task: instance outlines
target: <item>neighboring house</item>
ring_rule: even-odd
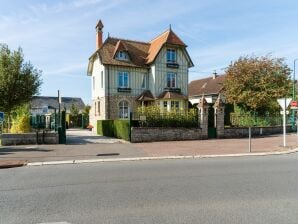
[[[58,97],[38,96],[33,96],[33,97],[30,103],[30,113],[33,115],[42,115],[54,113],[56,107],[56,109],[57,113],[58,111],[59,105],[58,101]],[[66,110],[66,114],[70,114],[70,109],[73,103],[79,110],[79,113],[83,112],[85,105],[82,99],[80,98],[66,97],[62,97],[61,100],[61,107],[60,105],[61,110]]]
[[[207,103],[212,104],[215,102],[218,97],[218,96],[222,91],[223,87],[223,83],[225,79],[226,75],[217,75],[215,72],[212,77],[205,78],[197,80],[190,82],[188,86],[189,92],[188,96],[190,101],[192,105],[197,104],[198,104],[203,95],[204,95],[205,99],[206,99]],[[221,98],[224,102],[224,95],[221,94]]]
[[[147,105],[158,105],[163,111],[180,110],[184,110],[188,108],[188,69],[193,66],[191,59],[187,51],[185,43],[173,32],[171,28],[166,31],[149,42],[143,42],[111,37],[102,42],[103,36],[103,25],[100,20],[96,27],[96,50],[89,59],[87,75],[91,76],[92,102],[90,113],[90,122],[96,128],[96,120],[115,119],[128,119],[130,111],[134,112],[138,106]]]
[[[59,104],[58,101],[58,97],[38,96],[33,96],[33,97],[30,103],[30,111],[31,115],[35,116],[36,115],[44,115],[45,117],[45,123],[47,128],[49,128],[53,125],[52,114],[57,113],[58,113]],[[85,107],[85,105],[82,99],[80,98],[66,97],[62,97],[61,99],[61,103],[60,107],[61,111],[64,110],[66,111],[66,120],[69,124],[69,119],[70,109],[73,103],[79,110],[79,113],[82,113]]]

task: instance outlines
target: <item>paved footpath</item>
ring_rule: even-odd
[[[75,160],[103,159],[110,158],[125,158],[148,157],[181,156],[207,155],[224,154],[237,154],[248,153],[248,138],[236,139],[217,139],[207,140],[185,141],[160,142],[144,143],[129,143],[118,139],[95,135],[91,132],[87,130],[77,130],[73,129],[67,131],[67,145],[36,145],[0,147],[0,163],[5,164],[14,161],[41,162],[52,161]],[[282,141],[282,135],[269,136],[252,139],[252,152],[267,152],[286,151],[298,147],[298,139],[296,134],[292,133],[287,135],[287,148],[281,147]]]

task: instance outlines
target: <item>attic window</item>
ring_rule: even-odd
[[[118,51],[116,57],[118,60],[129,60],[129,57],[127,52],[125,51]]]

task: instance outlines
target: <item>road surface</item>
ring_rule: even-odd
[[[298,220],[298,153],[279,156],[228,158],[147,161],[133,162],[118,162],[72,165],[61,165],[38,167],[26,167],[0,170],[0,223],[6,224],[19,223],[58,223],[62,224],[115,223],[160,223],[164,224],[187,223],[218,223],[222,224],[241,223],[253,224],[279,223],[296,224]]]

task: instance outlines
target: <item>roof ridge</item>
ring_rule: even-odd
[[[110,37],[107,38],[114,39],[115,39],[119,41],[119,40],[122,41],[126,41],[138,43],[143,44],[150,45],[150,43],[142,41],[127,39],[121,38],[108,36]]]
[[[149,41],[150,45],[151,43],[152,42],[158,38],[163,35],[167,32],[170,32],[170,29],[168,29],[166,30],[160,34],[158,35],[154,38]]]

